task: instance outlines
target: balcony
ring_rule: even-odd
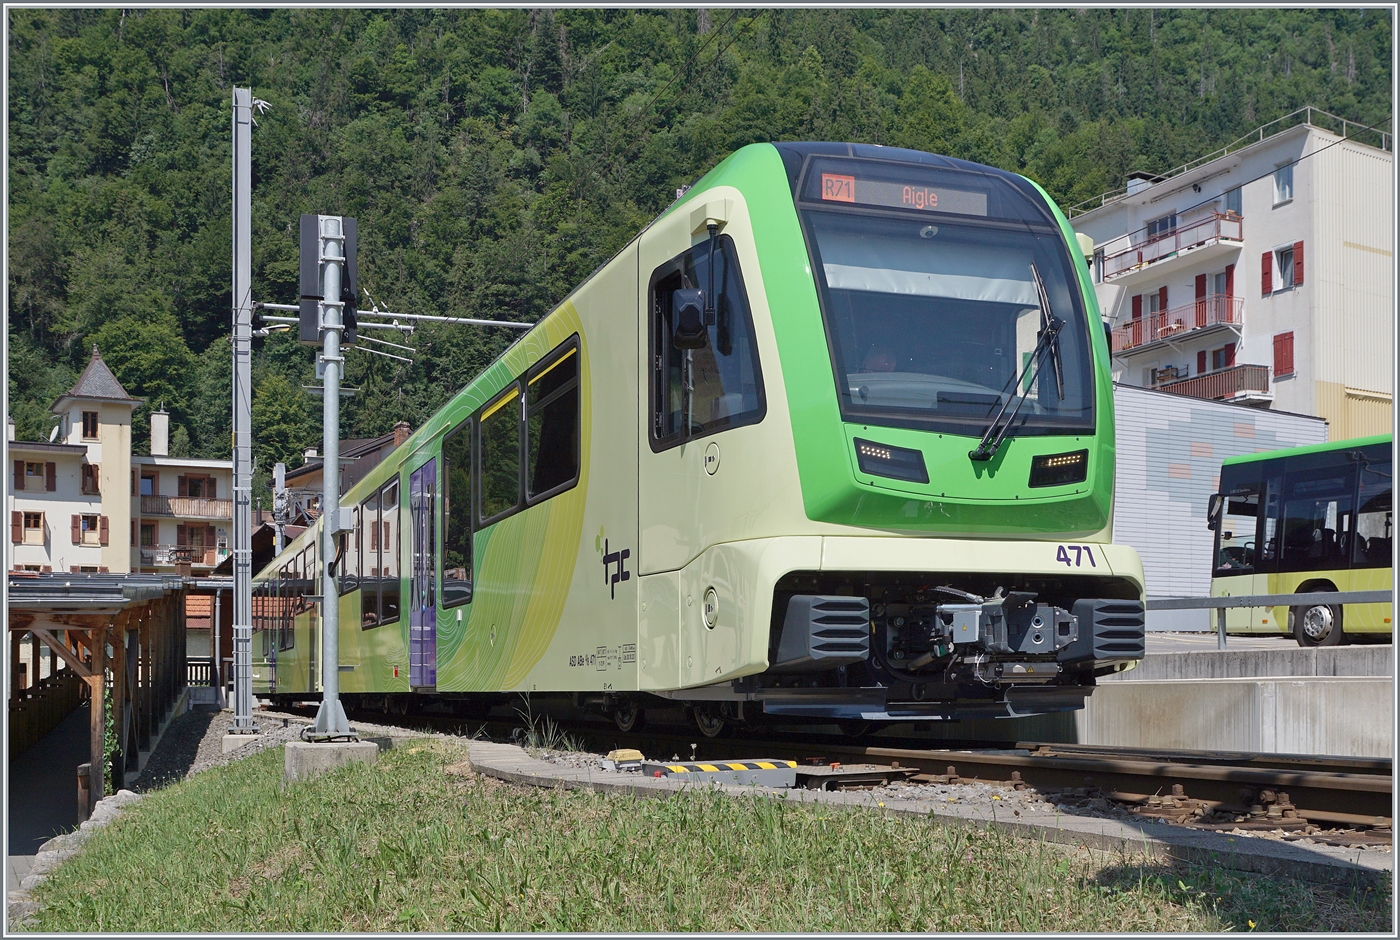
[[[189,564],[200,567],[214,567],[224,559],[229,553],[228,549],[220,550],[212,547],[186,546],[163,544],[156,545],[144,545],[140,547],[140,561],[142,565],[173,566],[180,564]]]
[[[1115,355],[1157,343],[1182,338],[1199,331],[1217,327],[1241,326],[1243,299],[1224,295],[1216,295],[1130,321],[1113,329],[1112,351]]]
[[[1164,271],[1163,263],[1176,258],[1199,260],[1241,247],[1243,220],[1235,214],[1212,213],[1198,222],[1159,235],[1103,256],[1101,277],[1104,282],[1124,283],[1136,279],[1134,275],[1145,275],[1150,271],[1154,277]]]
[[[1261,365],[1238,365],[1215,372],[1179,381],[1166,383],[1158,386],[1158,390],[1175,394],[1204,399],[1248,404],[1253,403],[1266,403],[1274,400],[1269,385],[1269,367]]]
[[[145,516],[166,516],[186,518],[232,519],[232,499],[160,496],[141,495],[140,500],[140,515]]]

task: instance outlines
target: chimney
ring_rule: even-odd
[[[168,456],[169,438],[169,414],[164,410],[162,402],[160,410],[153,411],[150,416],[150,428],[151,432],[150,449],[151,456]]]
[[[400,421],[394,425],[393,432],[393,443],[394,447],[398,447],[406,441],[412,430],[410,425],[404,421]]]
[[[1126,182],[1126,195],[1132,196],[1148,188],[1155,183],[1163,181],[1164,178],[1153,174],[1141,171],[1137,171],[1128,174]]]
[[[14,441],[16,438],[16,426],[13,417],[9,417],[7,421],[7,432],[9,441]]]
[[[304,452],[304,462],[308,462],[313,459],[318,458],[318,454],[315,447],[307,447]]]

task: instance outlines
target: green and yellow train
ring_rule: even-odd
[[[506,693],[563,693],[630,726],[648,704],[689,707],[705,733],[761,716],[878,721],[1021,715],[1081,707],[1097,676],[1126,667],[1144,654],[1143,571],[1135,550],[1111,543],[1115,428],[1108,351],[1082,250],[1062,214],[1038,185],[1009,172],[924,153],[863,144],[751,144],[722,161],[344,495],[357,520],[338,548],[340,690],[349,702],[389,707],[434,698],[471,708]],[[255,578],[255,692],[304,699],[319,692],[316,527],[311,527]]]

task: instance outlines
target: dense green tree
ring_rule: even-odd
[[[172,410],[172,444],[183,432],[192,455],[229,455],[229,101],[235,83],[272,103],[254,131],[254,299],[288,302],[297,296],[297,217],[306,211],[354,215],[361,224],[361,284],[386,308],[532,322],[546,311],[716,162],[747,142],[784,139],[854,140],[935,150],[1025,173],[1067,206],[1117,188],[1130,170],[1166,171],[1308,104],[1369,126],[1391,118],[1391,10],[1224,8],[1168,10],[1129,6],[1117,9],[824,9],[716,10],[486,9],[12,9],[9,15],[9,313],[11,410],[23,438],[48,434],[47,407],[84,365],[93,340],[131,392]],[[411,365],[352,350],[347,365],[346,437],[384,433],[399,419],[417,425],[511,341],[511,331],[440,327],[418,331]],[[312,352],[282,333],[254,344],[259,459],[299,462],[301,449],[319,437]],[[146,410],[140,410],[136,440],[144,447]]]

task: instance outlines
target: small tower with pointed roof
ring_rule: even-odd
[[[131,570],[130,540],[127,536],[131,521],[129,499],[114,498],[129,492],[131,487],[132,414],[142,401],[130,395],[102,359],[95,343],[89,362],[76,383],[51,406],[50,411],[62,419],[61,440],[66,443],[87,448],[85,478],[101,495],[115,497],[102,500],[108,529],[117,535],[108,539],[101,549],[103,567],[114,572]]]

